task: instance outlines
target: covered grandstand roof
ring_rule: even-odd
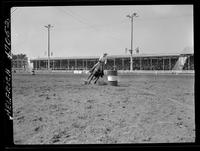
[[[134,59],[135,58],[140,57],[165,57],[174,56],[178,56],[182,54],[194,54],[191,52],[187,51],[183,51],[180,53],[161,53],[157,54],[159,53],[153,54],[133,54]],[[73,56],[75,57],[71,56],[73,57],[50,57],[51,60],[57,60],[72,59],[97,59],[100,57],[98,56]],[[129,54],[123,55],[109,55],[108,53],[108,59],[111,58],[109,59],[116,58],[129,58],[130,56]],[[31,61],[38,60],[45,60],[49,59],[46,57],[42,57],[44,58],[38,58],[30,59]]]

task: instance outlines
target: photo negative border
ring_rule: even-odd
[[[58,0],[60,1],[52,0],[36,0],[32,1],[24,0],[2,0],[0,5],[1,15],[1,26],[3,27],[1,31],[1,35],[3,35],[1,41],[1,66],[1,92],[3,100],[1,101],[1,119],[3,122],[1,131],[1,135],[2,145],[4,150],[29,150],[48,149],[52,150],[76,149],[94,149],[98,148],[101,149],[110,148],[115,149],[122,148],[126,149],[130,148],[135,149],[147,149],[166,148],[171,149],[171,147],[181,148],[196,147],[200,147],[200,139],[199,132],[200,128],[199,123],[200,119],[198,113],[200,104],[199,100],[198,93],[195,93],[195,117],[196,139],[195,143],[177,143],[161,144],[163,143],[155,144],[96,144],[92,145],[88,144],[82,145],[77,144],[49,145],[14,145],[13,134],[13,122],[12,99],[12,81],[11,58],[12,60],[11,51],[11,23],[10,19],[12,7],[45,6],[74,6],[107,5],[182,5],[186,4],[193,5],[194,11],[194,54],[195,76],[195,92],[198,92],[199,80],[200,76],[198,72],[199,71],[198,66],[197,59],[198,61],[199,46],[200,32],[198,31],[200,18],[199,19],[200,9],[200,3],[196,0],[187,0],[182,1],[172,0],[168,0],[164,1],[160,0],[101,0]]]

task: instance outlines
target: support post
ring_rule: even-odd
[[[165,68],[164,69],[165,65],[164,67],[164,61],[165,59],[163,57],[163,71]]]
[[[50,28],[54,26],[51,26],[51,24],[47,25],[49,26],[45,26],[48,30],[48,70],[50,70]]]
[[[124,70],[124,58],[122,58],[122,70]]]
[[[132,57],[133,51],[133,19],[134,17],[138,17],[137,13],[133,13],[132,15],[127,15],[126,17],[130,18],[131,20],[131,49],[129,50],[130,52],[130,69],[132,72],[133,68],[133,55]]]

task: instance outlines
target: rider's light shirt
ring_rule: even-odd
[[[107,56],[103,56],[105,55],[101,56],[99,59],[99,62],[101,62],[105,64],[107,63]]]

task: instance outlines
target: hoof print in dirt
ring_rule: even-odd
[[[117,143],[117,139],[116,141],[115,139],[110,137],[106,135],[107,136],[103,136],[97,139],[98,142],[100,143],[109,144],[113,144]]]
[[[143,141],[147,142],[151,141],[151,139],[153,138],[149,137],[142,140]]]
[[[33,119],[33,121],[42,121],[42,117],[37,118]]]
[[[24,116],[21,116],[16,119],[18,120],[24,120]]]
[[[76,103],[80,103],[80,101],[78,100],[73,101]]]
[[[109,103],[108,106],[111,107],[112,107],[112,103]]]
[[[88,103],[94,103],[96,101],[94,100],[87,100]]]
[[[25,117],[23,116],[21,116],[16,119],[18,123],[21,123],[25,121]]]
[[[40,128],[41,127],[37,127],[33,130],[37,132]]]
[[[67,134],[69,135],[64,136],[67,138],[68,138],[72,135]]]
[[[47,100],[51,98],[47,96],[46,99]]]
[[[182,118],[178,117],[177,120],[182,120]]]
[[[41,93],[43,94],[40,94],[37,96],[41,97],[45,96],[45,94]]]
[[[75,128],[82,129],[84,129],[86,126],[86,124],[81,122],[76,122],[71,125]]]
[[[86,106],[86,109],[91,109],[92,107],[92,105],[88,105],[90,106]]]
[[[42,130],[43,126],[39,126],[35,128],[34,131],[36,132],[40,132]]]
[[[80,119],[84,120],[88,118],[88,116],[84,114],[82,115],[78,115],[77,118]]]
[[[73,123],[72,126],[75,128],[79,128],[81,126],[77,123]]]
[[[110,132],[111,130],[111,128],[106,128],[106,131]]]
[[[54,135],[51,141],[53,142],[51,143],[56,143],[60,141],[59,138],[60,140],[60,136],[58,135]]]

